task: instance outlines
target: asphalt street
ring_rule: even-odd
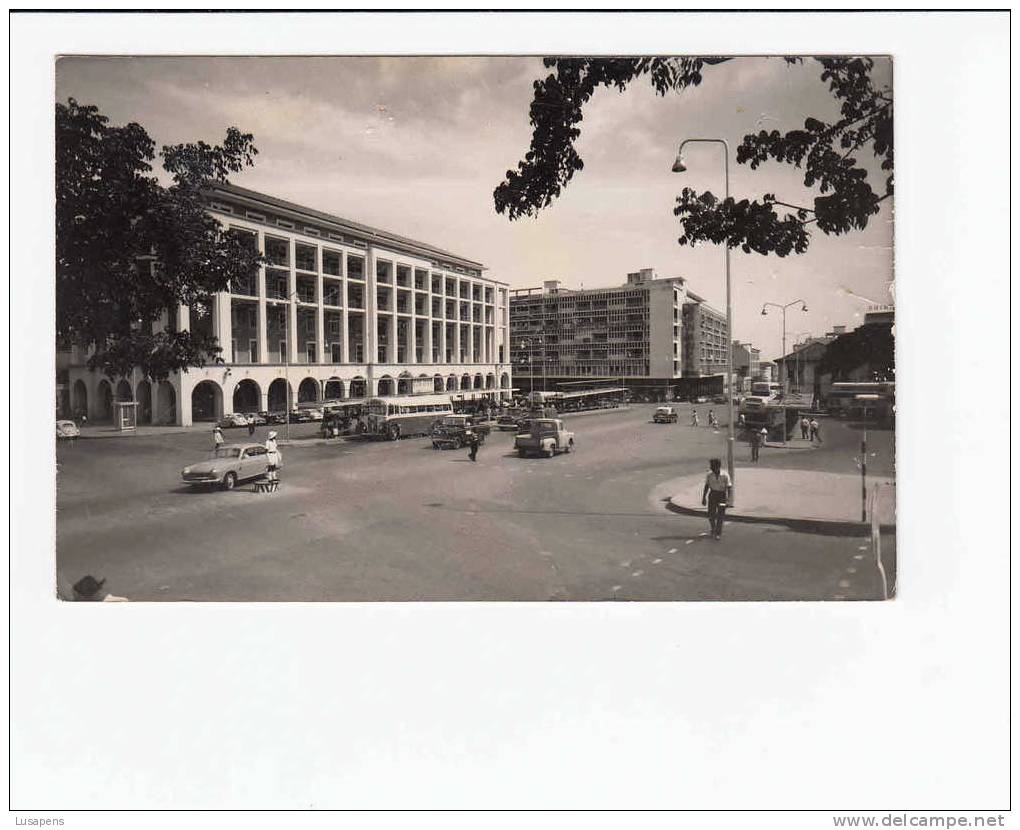
[[[180,468],[203,458],[212,441],[208,431],[78,441],[58,446],[57,563],[61,576],[73,582],[86,573],[106,579],[109,591],[132,600],[261,601],[570,600],[802,600],[879,598],[879,582],[868,538],[797,532],[778,525],[728,523],[721,541],[709,537],[707,521],[670,512],[665,503],[673,480],[706,469],[709,456],[725,456],[725,430],[689,426],[689,406],[680,407],[680,424],[652,425],[652,405],[566,417],[576,436],[576,452],[551,459],[516,457],[512,433],[493,432],[473,464],[465,451],[435,451],[426,439],[295,444],[284,448],[283,484],[276,494],[255,494],[248,485],[231,492],[197,490],[181,485]],[[759,466],[855,472],[860,433],[850,426],[825,420],[820,447],[797,441],[788,448],[764,448]],[[869,469],[884,476],[893,473],[892,432],[869,432]],[[881,542],[890,580],[895,571],[895,541],[890,533]],[[749,462],[747,445],[737,444],[738,469]],[[248,440],[245,430],[230,430],[227,440]],[[294,435],[315,433],[316,425],[300,425]]]

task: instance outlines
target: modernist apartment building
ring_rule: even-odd
[[[683,311],[683,331],[684,335],[683,352],[685,356],[683,367],[683,376],[692,378],[725,375],[728,363],[728,352],[731,342],[725,314],[708,305],[699,295],[689,291]]]
[[[562,288],[557,280],[547,280],[542,288],[511,290],[510,306],[511,334],[511,358],[516,369],[515,382],[524,389],[539,388],[555,389],[565,384],[597,380],[615,380],[637,391],[673,396],[692,385],[685,380],[684,321],[690,295],[684,278],[657,278],[653,269],[647,268],[627,275],[627,283],[618,287],[574,290]]]
[[[218,337],[223,363],[181,372],[157,384],[135,372],[130,378],[106,378],[83,367],[85,355],[72,355],[69,382],[72,411],[87,411],[91,420],[108,418],[114,400],[137,400],[140,423],[187,423],[218,418],[224,413],[284,409],[289,403],[441,391],[465,398],[508,395],[512,384],[509,351],[509,301],[507,285],[483,275],[484,265],[436,247],[240,187],[219,184],[208,193],[208,210],[225,226],[249,239],[270,261],[249,278],[216,295],[210,308],[180,307],[165,314],[156,326],[205,331]]]

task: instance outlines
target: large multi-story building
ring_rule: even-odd
[[[107,378],[84,367],[86,355],[75,349],[69,370],[71,408],[95,420],[110,417],[114,400],[138,401],[139,422],[189,424],[196,420],[212,420],[230,411],[283,410],[289,403],[439,391],[465,397],[510,395],[511,379],[509,352],[509,301],[507,285],[485,276],[482,264],[427,244],[236,186],[216,185],[207,195],[207,210],[234,233],[244,234],[269,260],[254,273],[214,296],[211,308],[181,306],[166,313],[153,327],[187,329],[215,335],[222,349],[222,363],[180,372],[156,384],[136,371],[128,378]]]
[[[684,359],[683,372],[686,377],[707,377],[724,375],[727,370],[730,342],[730,336],[725,315],[706,303],[700,296],[688,291],[687,300],[683,309],[684,343]]]
[[[691,295],[683,278],[657,278],[653,269],[647,268],[629,274],[623,286],[575,290],[562,288],[557,280],[547,280],[542,288],[521,289],[510,292],[511,357],[516,369],[515,382],[524,389],[545,388],[554,389],[565,384],[599,380],[614,380],[637,392],[666,398],[689,393],[696,385],[701,393],[700,372],[690,382],[685,371],[685,335],[683,327]]]

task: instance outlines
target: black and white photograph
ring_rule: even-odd
[[[17,825],[79,828],[334,827],[340,822],[467,827],[647,828],[1008,827],[1010,806],[1012,368],[1009,11],[168,10],[12,10],[9,16],[9,808]]]
[[[56,63],[57,587],[62,600],[371,601],[886,600],[896,592],[893,60],[887,55],[664,57],[63,57]]]

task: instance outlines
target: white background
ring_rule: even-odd
[[[68,827],[244,825],[294,820],[276,815],[71,815],[70,810],[112,808],[551,808],[816,809],[822,814],[701,815],[697,826],[833,826],[826,812],[1004,811],[1009,803],[1010,556],[1007,531],[1009,340],[1009,18],[1003,14],[533,15],[424,16],[183,16],[15,15],[11,21],[11,616],[12,806],[20,817],[64,816]],[[53,377],[53,59],[58,53],[285,53],[889,53],[895,57],[899,528],[899,597],[888,603],[715,604],[60,604],[53,598],[54,468],[50,414]],[[649,823],[674,825],[694,817],[643,815]],[[302,823],[320,825],[346,818],[303,815]],[[528,817],[484,817],[482,821],[517,825]],[[138,527],[139,555],[144,555],[145,526]]]

